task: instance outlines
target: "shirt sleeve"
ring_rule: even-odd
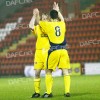
[[[48,33],[46,31],[47,27],[46,22],[42,21],[39,22],[39,23],[41,30],[43,33]]]

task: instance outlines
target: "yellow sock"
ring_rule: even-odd
[[[70,76],[69,75],[65,75],[64,78],[65,89],[65,93],[70,93]]]
[[[40,78],[36,79],[34,79],[34,88],[36,93],[40,93]]]
[[[52,89],[53,81],[52,75],[48,74],[50,75],[46,75],[45,79],[46,85],[47,94],[48,94],[52,93]]]

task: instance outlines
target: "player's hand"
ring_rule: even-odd
[[[53,7],[54,10],[59,11],[59,8],[58,3],[54,2]]]
[[[34,16],[39,15],[39,11],[36,7],[34,10],[33,8],[33,14]]]

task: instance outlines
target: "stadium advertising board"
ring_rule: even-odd
[[[72,63],[71,65],[71,69],[69,71],[70,75],[81,75],[81,64],[79,63]]]
[[[100,74],[100,63],[85,63],[84,68],[85,66],[85,75],[96,75]]]

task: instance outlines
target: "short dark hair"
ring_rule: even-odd
[[[58,12],[55,10],[51,10],[50,13],[50,17],[53,19],[57,19],[58,17]]]

